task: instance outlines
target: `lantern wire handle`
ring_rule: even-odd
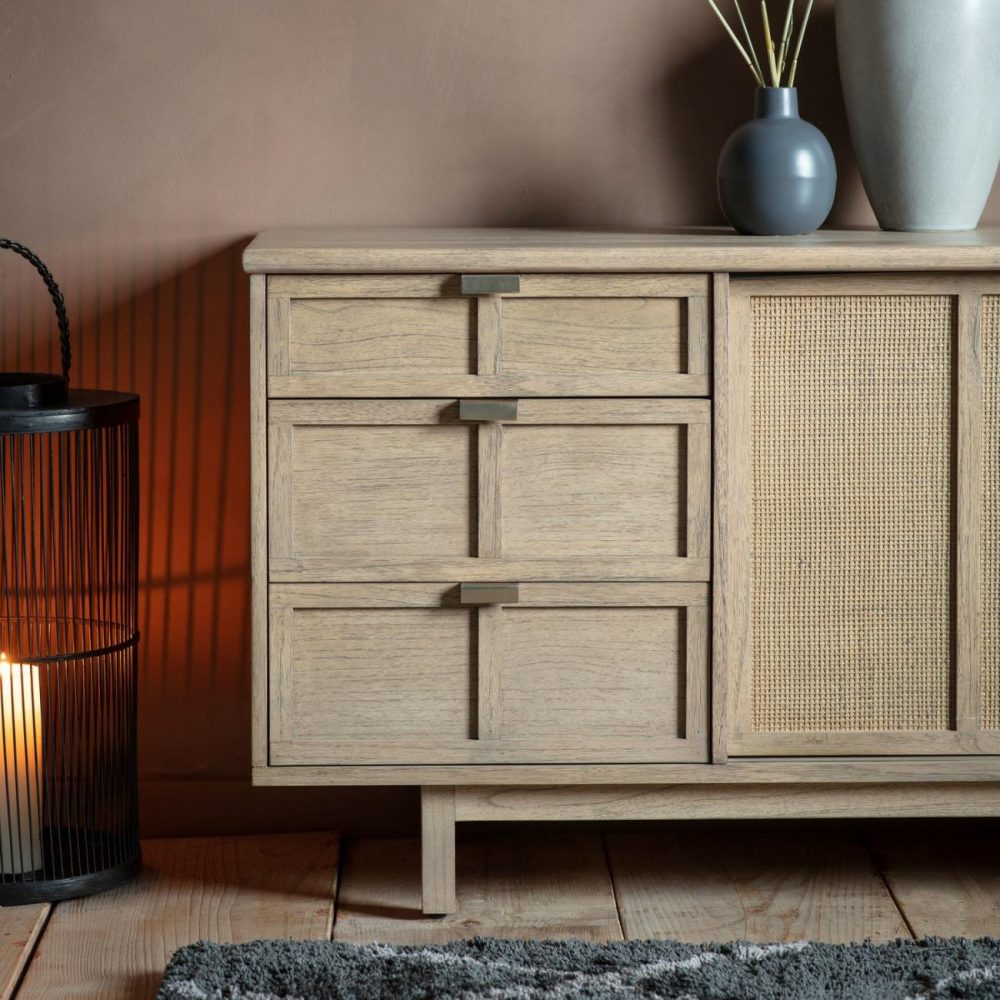
[[[68,382],[71,363],[71,350],[69,322],[63,296],[52,274],[41,260],[30,248],[10,239],[0,237],[0,249],[9,249],[31,263],[43,280],[50,294],[56,313],[60,339],[60,352],[62,376]]]

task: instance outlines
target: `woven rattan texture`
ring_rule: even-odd
[[[983,300],[982,321],[983,343],[983,500],[981,530],[982,546],[982,723],[983,729],[1000,730],[1000,296],[986,296]]]
[[[756,297],[752,301],[753,648],[751,726],[761,732],[945,730],[950,719],[951,483],[953,299],[946,296]]]

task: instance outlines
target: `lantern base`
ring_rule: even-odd
[[[33,878],[29,876],[15,876],[16,880],[6,881],[12,877],[0,874],[0,906],[7,906],[63,900],[91,895],[109,890],[129,881],[138,875],[142,867],[141,848],[136,844],[134,856],[117,865],[83,874],[60,877],[43,877],[43,871],[54,871],[54,866],[48,865]],[[91,844],[97,839],[90,835]]]

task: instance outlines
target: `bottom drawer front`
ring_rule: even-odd
[[[519,593],[518,604],[464,605],[455,584],[338,584],[271,587],[269,695],[271,765],[435,764],[657,762],[707,760],[707,588],[700,584],[529,584],[497,593]]]

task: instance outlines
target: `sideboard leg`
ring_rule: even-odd
[[[447,914],[457,911],[456,886],[456,873],[455,788],[446,786],[421,786],[422,837],[422,907],[425,914]]]

